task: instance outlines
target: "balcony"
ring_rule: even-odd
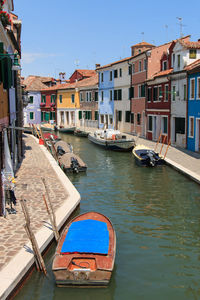
[[[55,107],[55,103],[51,103],[50,106],[51,107]]]

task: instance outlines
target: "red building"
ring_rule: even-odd
[[[146,135],[147,139],[157,141],[161,134],[162,138],[160,141],[162,141],[165,139],[165,143],[168,143],[170,140],[170,131],[171,101],[171,83],[169,78],[169,74],[173,71],[171,64],[171,59],[173,48],[176,42],[172,42],[158,47],[152,50],[153,56],[155,54],[157,58],[157,62],[153,59],[149,61],[149,69],[151,72],[146,82],[147,83],[146,100],[147,131]],[[155,73],[152,76],[152,69]],[[151,66],[152,63],[155,66]],[[155,71],[157,69],[156,73]]]
[[[155,47],[154,45],[144,42],[140,43],[132,46],[131,49],[132,57],[129,62],[130,67],[129,72],[131,76],[131,88],[130,93],[132,122],[131,123],[131,131],[144,137],[146,132],[145,127],[146,123],[145,116],[145,94],[146,88],[145,88],[147,76],[147,67],[148,53],[151,49]]]
[[[56,85],[43,90],[42,88],[41,93],[41,102],[40,106],[41,110],[41,122],[50,123],[55,123],[56,125],[57,118],[56,101],[57,91],[57,87],[60,85]]]

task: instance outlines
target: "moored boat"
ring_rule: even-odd
[[[152,167],[165,164],[165,162],[162,156],[161,156],[153,150],[143,145],[137,145],[133,150],[132,152],[134,156],[137,163],[142,166],[150,166]]]
[[[78,129],[76,128],[74,132],[74,135],[81,137],[88,137],[89,132],[88,132],[84,130]]]
[[[102,214],[95,212],[89,212],[78,216],[71,221],[64,230],[61,236],[57,246],[53,262],[52,268],[55,279],[57,285],[62,286],[66,285],[85,286],[104,286],[108,284],[110,280],[114,266],[116,247],[116,237],[114,229],[110,220]]]
[[[92,142],[109,150],[124,151],[131,151],[135,145],[135,140],[127,135],[126,134],[122,134],[117,130],[108,129],[104,130],[98,130],[93,133],[91,133],[88,135],[88,139]]]
[[[54,125],[47,123],[42,123],[41,126],[42,131],[53,131],[54,129]]]
[[[75,131],[76,127],[71,126],[73,127],[58,127],[57,130],[62,133],[74,133],[74,129]]]

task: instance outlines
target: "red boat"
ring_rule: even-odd
[[[96,212],[89,212],[84,214],[80,215],[75,218],[68,224],[60,238],[54,258],[52,268],[55,278],[56,284],[59,286],[67,286],[71,285],[80,286],[104,286],[108,284],[110,280],[114,266],[116,247],[116,236],[112,224],[108,218],[101,214]]]

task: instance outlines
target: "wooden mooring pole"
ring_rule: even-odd
[[[45,178],[41,178],[44,185],[47,196],[48,202],[47,204],[47,202],[45,196],[46,195],[43,195],[43,199],[45,203],[46,208],[49,215],[50,220],[54,234],[56,241],[60,240],[59,239],[59,234],[56,223],[56,217],[54,211],[49,194],[49,192],[48,188],[46,184]],[[49,203],[49,206],[48,208],[48,204]],[[49,209],[50,206],[50,211]]]
[[[161,155],[163,147],[167,137],[167,135],[165,135],[163,141],[160,151],[159,155]]]
[[[36,263],[36,266],[38,270],[43,271],[44,274],[47,275],[46,267],[38,246],[37,241],[33,232],[31,228],[30,222],[30,218],[29,213],[27,208],[26,203],[24,199],[21,199],[20,202],[24,215],[26,222],[26,223],[24,226],[24,227],[31,242],[34,255]]]

